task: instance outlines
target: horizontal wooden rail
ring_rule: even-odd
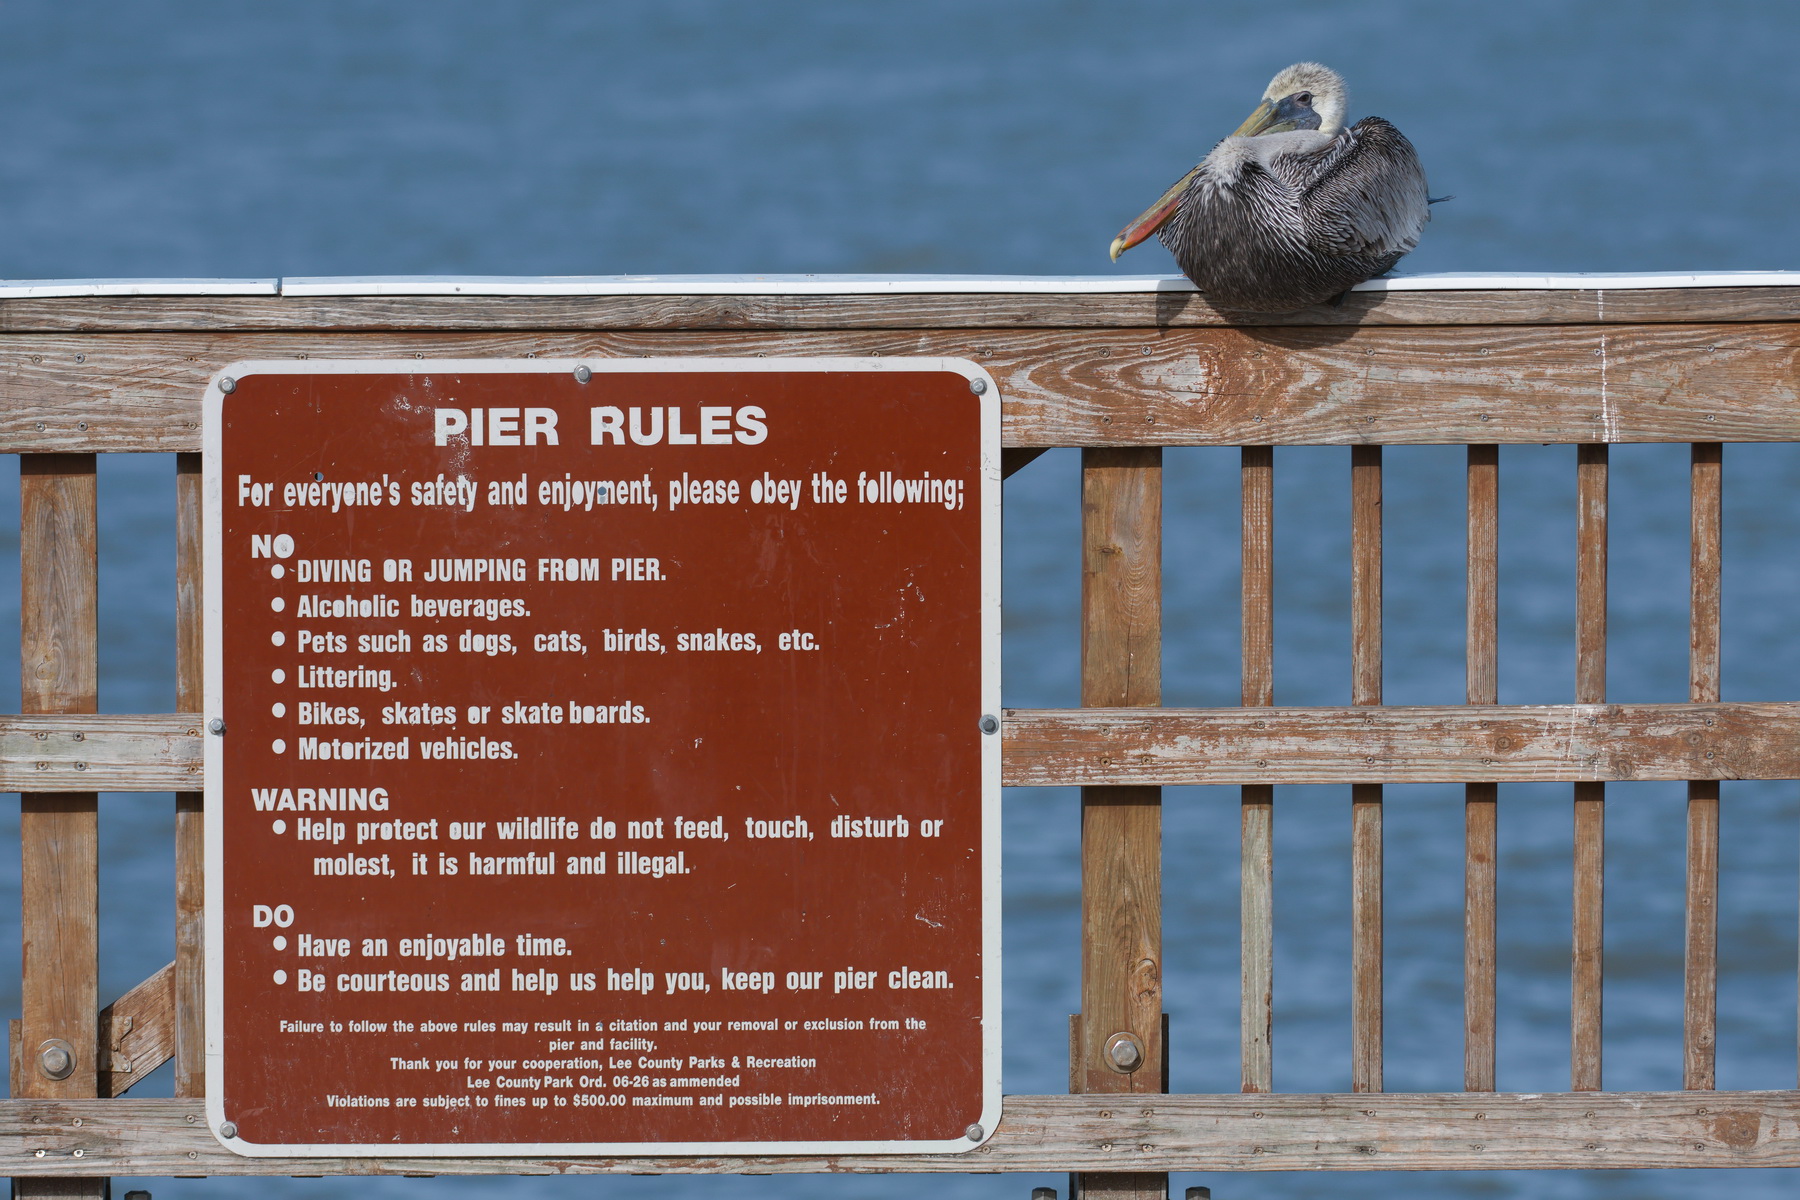
[[[1012,786],[1349,783],[1590,781],[1723,779],[1788,779],[1800,777],[1800,703],[1766,703],[1304,708],[1008,710],[1004,726],[1004,782]]]
[[[1672,289],[1395,291],[1351,293],[1341,306],[1320,305],[1292,314],[1223,313],[1195,292],[796,295],[400,296],[139,296],[0,299],[0,332],[458,329],[567,330],[636,329],[693,330],[908,328],[1038,328],[1696,323],[1800,320],[1800,287],[1713,287]]]
[[[205,382],[224,365],[243,359],[583,357],[798,355],[962,356],[983,364],[1001,383],[1007,447],[1043,446],[1707,442],[1800,441],[1800,384],[1790,367],[1800,349],[1800,323],[1723,325],[1108,329],[1090,331],[969,329],[751,332],[305,333],[20,334],[0,336],[0,452],[187,451],[199,449],[200,403]]]
[[[1733,703],[1703,704],[1202,709],[1019,709],[1006,712],[1003,778],[1007,786],[1588,781],[1800,778],[1800,703]],[[201,768],[202,728],[192,714],[104,716],[0,716],[0,791],[169,791],[193,787]]]
[[[993,1140],[962,1155],[575,1158],[569,1157],[247,1158],[223,1149],[205,1125],[203,1104],[193,1100],[0,1101],[0,1158],[13,1176],[488,1175],[865,1172],[1146,1172],[1218,1170],[1499,1170],[1561,1168],[1800,1167],[1800,1091],[1719,1093],[1090,1095],[1008,1096]]]
[[[195,788],[201,777],[202,727],[195,714],[147,715],[0,715],[0,792],[115,791],[166,791]]]

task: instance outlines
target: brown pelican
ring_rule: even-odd
[[[1310,61],[1291,66],[1274,76],[1254,114],[1112,241],[1112,258],[1156,232],[1182,269],[1218,307],[1255,312],[1290,312],[1337,296],[1356,284],[1385,272],[1416,246],[1429,215],[1426,182],[1411,143],[1388,121],[1372,116],[1344,128],[1347,92],[1339,74]]]

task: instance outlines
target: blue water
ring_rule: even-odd
[[[1245,115],[1276,68],[1311,56],[1348,76],[1354,115],[1386,115],[1415,140],[1442,205],[1409,271],[1800,268],[1800,129],[1787,113],[1800,5],[1520,0],[1505,4],[1005,2],[567,3],[6,0],[0,7],[0,278],[416,273],[875,272],[1140,273],[1173,269],[1153,244],[1109,264],[1111,235]],[[1726,787],[1719,1082],[1732,1088],[1793,1087],[1799,797],[1793,784]],[[1608,828],[1607,1085],[1613,1088],[1679,1087],[1682,796],[1679,784],[1615,786]],[[1388,1088],[1453,1090],[1460,1085],[1460,790],[1392,787],[1388,809]],[[1278,796],[1276,1075],[1282,1091],[1348,1086],[1348,802],[1340,788],[1290,788]],[[1177,1091],[1236,1089],[1236,791],[1172,788],[1167,795],[1167,986]],[[1567,1085],[1569,826],[1566,788],[1507,788],[1501,830],[1501,1087],[1551,1091]],[[1007,1090],[1059,1091],[1077,958],[1074,795],[1020,790],[1006,799]],[[1462,699],[1461,452],[1425,447],[1388,452],[1388,699],[1399,704]],[[1615,450],[1611,694],[1622,701],[1685,698],[1685,450],[1677,446]],[[1800,580],[1800,458],[1789,447],[1733,447],[1727,452],[1726,698],[1790,699],[1800,663],[1791,617]],[[1551,703],[1572,699],[1573,451],[1521,446],[1503,454],[1502,700]],[[172,699],[172,466],[166,458],[117,456],[102,464],[102,706],[111,711],[166,711]],[[1343,451],[1293,450],[1278,455],[1278,702],[1339,704],[1348,698],[1348,461]],[[1228,705],[1237,699],[1236,454],[1185,449],[1168,453],[1167,702]],[[1056,451],[1007,484],[1007,703],[1068,704],[1076,699],[1076,456]],[[774,1197],[1018,1196],[1051,1178],[678,1178],[591,1181],[155,1181],[161,1197],[483,1196]],[[1186,1176],[1230,1197],[1553,1196],[1789,1195],[1791,1177],[1753,1172]],[[102,986],[108,1000],[169,959],[172,934],[167,798],[106,797]],[[16,572],[16,483],[0,487],[0,571]],[[16,712],[15,659],[0,663],[0,707]],[[0,971],[0,1011],[17,1012],[16,970]],[[0,579],[5,628],[16,628],[16,578]],[[0,960],[16,957],[16,918],[0,921]]]

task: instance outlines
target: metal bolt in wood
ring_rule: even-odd
[[[74,1048],[67,1042],[58,1038],[46,1039],[39,1047],[39,1069],[46,1078],[54,1080],[62,1080],[67,1078],[74,1072],[77,1062]]]

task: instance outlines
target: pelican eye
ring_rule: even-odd
[[[1297,95],[1295,98],[1298,103],[1302,105],[1310,105],[1314,99],[1311,93],[1304,92]]]

